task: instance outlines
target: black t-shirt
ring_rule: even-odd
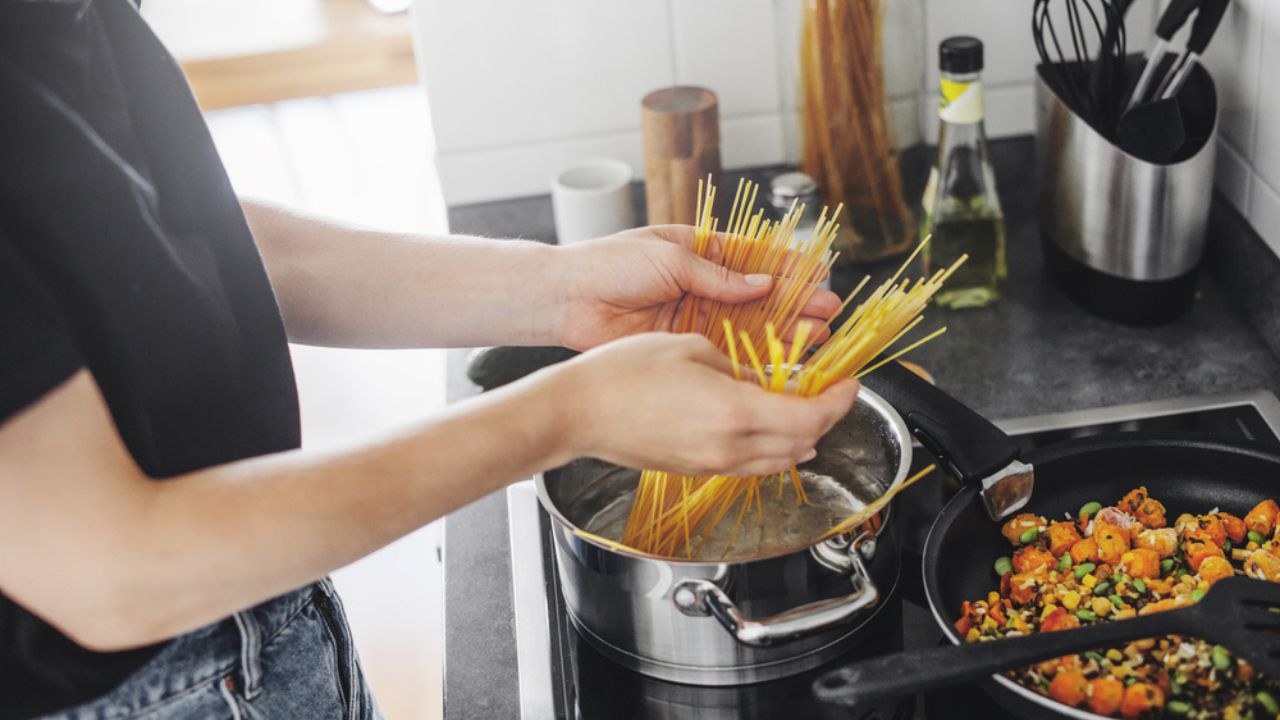
[[[299,447],[299,423],[296,390],[280,313],[254,241],[184,76],[128,0],[0,0],[0,424],[31,404],[82,367],[89,369],[102,391],[124,443],[143,471],[158,479],[230,461]],[[0,595],[0,717],[21,717],[69,706],[107,692],[153,655],[160,646],[104,655],[83,650],[19,605]]]

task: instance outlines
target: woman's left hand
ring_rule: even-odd
[[[559,320],[561,345],[582,351],[617,338],[644,332],[674,331],[681,302],[688,296],[729,303],[742,303],[766,296],[778,280],[766,275],[740,275],[692,253],[694,227],[682,225],[664,225],[629,230],[604,238],[563,247],[564,258],[571,265],[563,317]],[[830,333],[825,326],[841,304],[837,294],[818,288],[802,311],[797,323],[808,321],[821,328],[810,334],[809,342],[821,342]],[[794,332],[794,326],[781,330],[785,340]]]

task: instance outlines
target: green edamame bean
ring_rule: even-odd
[[[1111,582],[1099,582],[1093,589],[1093,594],[1096,596],[1106,596],[1111,587]]]
[[[1135,579],[1132,584],[1133,587],[1138,594],[1145,595],[1147,591],[1146,583],[1141,579]]]
[[[1098,617],[1090,610],[1081,609],[1074,612],[1078,619],[1089,622],[1095,621]]]
[[[1064,553],[1058,562],[1057,566],[1059,571],[1064,572],[1072,567],[1072,560],[1069,554]]]
[[[1123,599],[1117,595],[1113,594],[1106,598],[1118,609],[1122,607],[1124,603]]]
[[[1184,717],[1188,715],[1192,709],[1190,704],[1186,702],[1177,700],[1171,700],[1165,704],[1165,712],[1169,715],[1175,717]]]
[[[1039,535],[1039,530],[1035,528],[1029,528],[1021,533],[1018,540],[1023,544],[1029,544],[1035,541]]]
[[[1162,575],[1167,574],[1173,569],[1175,563],[1172,558],[1166,558],[1160,561],[1160,569]]]
[[[1197,588],[1190,593],[1190,596],[1194,602],[1199,602],[1206,594],[1204,590]]]
[[[1255,699],[1262,705],[1269,715],[1273,716],[1280,713],[1280,704],[1271,694],[1266,691],[1260,691],[1255,694]]]
[[[1101,502],[1093,501],[1082,506],[1079,511],[1079,517],[1084,518],[1090,518],[1098,513],[1102,508]]]
[[[1002,577],[1013,570],[1011,558],[1006,556],[1001,556],[994,563],[994,570],[997,575]]]
[[[1087,562],[1075,567],[1074,574],[1077,579],[1081,579],[1086,575],[1096,569],[1096,564]]]
[[[1232,663],[1231,657],[1227,649],[1220,645],[1214,645],[1211,652],[1211,657],[1213,665],[1216,670],[1225,672],[1231,667]]]
[[[1256,543],[1261,544],[1265,541],[1265,537],[1260,533],[1256,531],[1250,530],[1247,534],[1247,539],[1252,542]]]

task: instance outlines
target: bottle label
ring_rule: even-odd
[[[940,85],[939,117],[946,122],[958,124],[970,124],[982,121],[984,115],[983,92],[981,80],[969,82],[956,82],[942,78]]]

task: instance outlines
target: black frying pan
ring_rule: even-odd
[[[927,600],[936,621],[952,642],[961,642],[952,625],[964,601],[982,598],[997,585],[991,567],[996,558],[1010,553],[1009,543],[1000,533],[1001,524],[989,516],[980,493],[982,480],[1016,459],[1033,467],[1035,488],[1023,511],[1058,519],[1092,500],[1111,505],[1140,484],[1165,505],[1171,520],[1183,512],[1201,514],[1215,507],[1242,517],[1257,503],[1268,498],[1280,498],[1280,448],[1257,443],[1213,440],[1201,435],[1159,435],[1128,433],[1080,439],[1040,448],[1019,457],[1016,444],[990,422],[892,362],[867,378],[867,385],[887,399],[903,417],[911,431],[965,485],[936,518],[924,549],[923,580]],[[1095,719],[1101,716],[1063,706],[1001,677],[984,682],[993,698],[1018,717],[1070,717]]]

